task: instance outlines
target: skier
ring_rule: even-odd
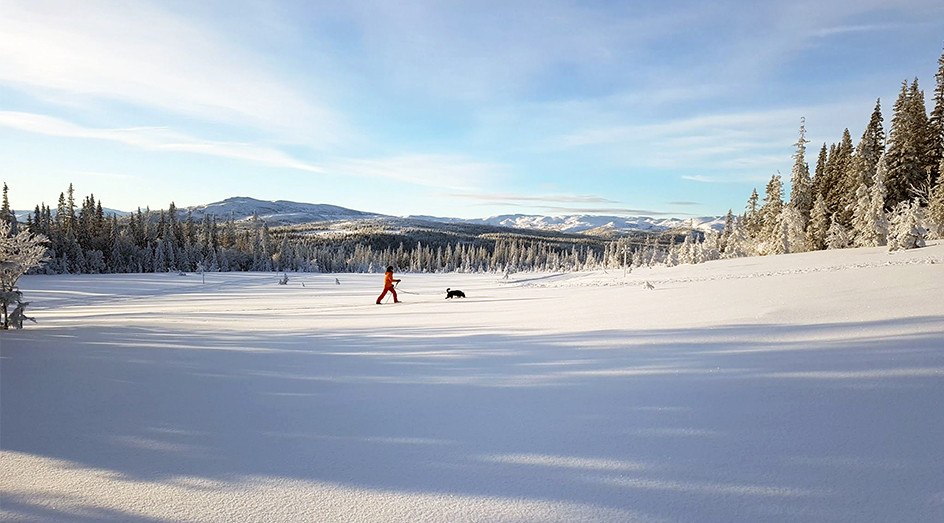
[[[383,299],[389,290],[392,294],[394,299],[394,303],[399,303],[396,292],[394,287],[394,283],[399,283],[401,280],[393,278],[393,266],[387,266],[384,279],[384,288],[382,293],[377,299],[376,304],[381,304]]]

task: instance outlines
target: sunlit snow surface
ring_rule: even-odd
[[[399,275],[402,304],[374,305],[382,275],[337,275],[289,274],[289,285],[277,285],[278,274],[243,274],[159,275],[29,276],[21,284],[38,324],[0,334],[0,519],[22,521],[944,521],[944,243],[904,253],[865,249],[722,261],[693,266],[570,274]],[[467,299],[444,300],[446,287],[465,290]]]

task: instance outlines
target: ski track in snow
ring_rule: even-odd
[[[211,274],[167,275],[25,276],[20,284],[39,323],[0,334],[0,521],[90,522],[247,521],[944,521],[944,415],[944,241],[903,253],[863,249],[717,261],[698,265],[558,274],[401,274],[403,305],[375,305],[381,275],[289,274],[289,285],[277,285],[280,274]],[[469,298],[444,300],[445,287],[463,289]]]

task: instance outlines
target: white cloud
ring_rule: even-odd
[[[399,86],[449,99],[471,100],[516,98],[532,89],[543,89],[542,76],[557,73],[561,67],[580,71],[581,81],[593,77],[609,79],[623,75],[622,68],[632,67],[643,54],[646,44],[670,37],[698,23],[700,15],[711,11],[711,7],[695,5],[675,10],[655,10],[612,4],[601,6],[564,2],[528,1],[515,2],[482,2],[462,3],[430,1],[408,2],[345,2],[340,10],[352,18],[361,34],[364,47],[386,77]]]
[[[43,135],[116,142],[152,151],[186,152],[252,162],[273,167],[287,168],[319,173],[325,172],[322,168],[296,159],[276,149],[252,144],[203,140],[162,128],[128,128],[108,129],[87,127],[53,117],[24,112],[0,111],[0,126]]]
[[[852,33],[873,32],[890,31],[899,29],[903,26],[899,24],[872,24],[868,25],[844,25],[822,28],[814,32],[817,37],[826,37],[841,34]]]
[[[100,101],[127,103],[209,121],[256,126],[288,140],[304,140],[313,145],[334,143],[346,131],[340,117],[306,89],[305,93],[267,66],[264,59],[208,28],[146,3],[90,0],[76,3],[36,0],[28,2],[3,2],[0,7],[0,83],[48,100],[86,100],[85,105]]]
[[[50,136],[110,141],[151,151],[180,152],[200,154],[250,162],[270,167],[293,169],[321,174],[370,179],[390,179],[417,185],[455,191],[473,190],[507,174],[507,166],[499,164],[478,161],[464,156],[429,154],[409,154],[379,158],[339,158],[317,165],[297,159],[275,148],[246,143],[205,140],[163,128],[92,128],[49,116],[15,111],[0,111],[0,127]]]
[[[444,195],[449,197],[479,200],[488,202],[529,201],[561,203],[618,203],[618,202],[594,195],[575,195],[565,194],[531,195],[504,193],[450,193]]]
[[[689,169],[697,181],[718,181],[717,170],[754,171],[753,176],[759,171],[769,174],[780,168],[789,169],[801,118],[807,115],[807,130],[815,129],[817,138],[842,130],[823,129],[824,125],[834,126],[836,122],[856,121],[850,115],[866,118],[870,113],[875,100],[846,100],[842,102],[754,111],[738,111],[716,114],[708,114],[653,123],[588,126],[550,139],[545,144],[548,151],[563,151],[589,149],[604,155],[618,165],[663,169]],[[746,181],[745,174],[731,173],[723,181]],[[814,152],[807,150],[807,162],[815,161]],[[808,133],[807,138],[814,139],[814,133]]]

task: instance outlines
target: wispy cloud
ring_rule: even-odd
[[[680,214],[687,215],[686,213],[666,212],[643,209],[619,207],[572,207],[550,206],[543,206],[540,208],[553,213],[566,214],[592,214],[615,215],[638,216],[676,216]]]
[[[753,181],[758,182],[766,181],[769,177],[759,176],[761,175],[740,175],[718,176],[696,175],[684,175],[680,177],[683,179],[703,183],[741,183]]]
[[[733,181],[729,179],[724,179],[720,177],[699,175],[683,175],[681,178],[692,181],[700,182],[705,183],[721,183]]]
[[[488,202],[539,202],[562,203],[619,203],[596,195],[573,195],[563,194],[541,195],[531,195],[504,193],[446,193],[444,196],[477,200]]]
[[[289,140],[304,140],[313,145],[331,145],[347,133],[342,118],[312,92],[312,86],[305,86],[305,92],[268,66],[263,58],[225,38],[211,28],[144,2],[112,2],[95,0],[79,3],[36,1],[28,2],[0,2],[0,83],[49,100],[82,100],[86,108],[104,102],[118,102],[210,121],[255,126]]]
[[[519,210],[528,209],[535,212],[558,215],[592,214],[596,215],[615,216],[651,216],[655,217],[660,216],[689,216],[689,213],[655,211],[646,209],[621,207],[578,207],[543,205],[537,205],[507,202],[493,202],[488,204],[482,203],[477,205],[492,207],[500,207],[511,208]]]
[[[153,151],[184,152],[248,161],[272,167],[288,168],[319,173],[326,172],[322,168],[296,159],[279,150],[253,144],[203,140],[162,128],[128,128],[108,129],[87,127],[53,117],[31,113],[8,111],[0,111],[0,126],[43,135],[109,141]]]
[[[597,6],[570,2],[527,1],[462,3],[430,1],[403,3],[373,2],[345,2],[342,14],[350,19],[360,32],[361,41],[373,60],[383,64],[384,74],[398,85],[448,99],[479,100],[496,97],[504,99],[549,86],[540,78],[563,67],[581,74],[571,76],[571,80],[608,80],[622,75],[620,69],[636,62],[646,45],[678,34],[681,29],[698,23],[700,16],[711,9],[694,5],[682,10],[660,10],[611,4]]]
[[[467,157],[454,155],[412,154],[379,158],[339,158],[317,165],[297,159],[278,149],[247,143],[204,140],[163,128],[119,128],[115,129],[93,128],[49,116],[15,111],[0,111],[0,126],[43,135],[109,141],[152,151],[181,152],[200,154],[250,162],[270,167],[292,169],[316,173],[370,179],[391,179],[412,184],[448,190],[473,190],[506,173],[507,166],[475,160]]]
[[[798,108],[787,108],[773,110],[736,112],[698,116],[667,121],[662,123],[593,127],[580,130],[553,139],[551,143],[561,148],[570,148],[617,143],[625,143],[640,139],[655,140],[672,140],[671,146],[679,148],[688,147],[716,147],[733,138],[749,137],[758,126],[775,121],[798,121],[806,109]],[[738,142],[737,146],[741,148],[744,144]],[[760,146],[770,145],[766,143],[759,143]],[[734,144],[726,144],[729,148]]]
[[[672,201],[666,203],[670,205],[681,206],[697,206],[702,204],[700,202],[686,201]]]
[[[867,114],[874,101],[845,99],[841,102],[760,110],[737,110],[715,114],[708,114],[651,123],[588,126],[548,139],[547,150],[560,152],[584,150],[606,154],[616,163],[630,167],[656,169],[685,169],[691,172],[685,179],[708,182],[747,181],[747,177],[789,166],[801,118],[807,116],[807,129],[814,129],[819,137],[828,133],[836,121],[848,121],[848,114]],[[719,178],[718,171],[737,171]]]
[[[827,37],[842,34],[852,33],[875,32],[891,31],[900,29],[903,25],[899,24],[868,24],[866,25],[843,25],[823,28],[819,29],[815,32],[815,36],[820,37]]]

